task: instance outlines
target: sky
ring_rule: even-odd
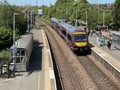
[[[45,5],[49,6],[51,3],[53,6],[53,3],[54,5],[57,0],[6,0],[10,5],[16,5],[20,6],[29,5],[38,6],[36,5],[40,6]],[[3,3],[4,0],[0,0],[0,3],[2,1]]]
[[[29,5],[38,6],[36,5],[40,6],[45,5],[49,6],[50,4],[54,5],[57,0],[6,0],[10,5],[16,5],[20,6]],[[113,3],[116,1],[114,0],[89,0],[87,1],[93,4],[94,3],[98,4],[103,3],[101,4],[106,3]],[[2,1],[3,3],[4,0],[0,0],[0,3]]]
[[[114,3],[116,1],[114,0],[89,0],[87,1],[91,3],[94,4],[92,3],[101,4],[105,4],[108,3],[106,4],[110,3]]]

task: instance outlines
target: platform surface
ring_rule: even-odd
[[[114,68],[115,67],[120,73],[120,50],[116,48],[115,49],[112,45],[110,50],[109,48],[108,50],[107,44],[106,46],[107,42],[107,39],[105,45],[101,46],[97,43],[97,36],[95,35],[92,36],[89,36],[89,41],[91,45],[92,43],[93,47],[91,49],[95,51],[97,53],[102,57],[106,59],[104,60],[108,60],[106,61],[111,64],[111,66],[112,64]]]
[[[15,73],[16,77],[10,78],[0,78],[0,90],[56,90],[56,84],[54,72],[53,67],[52,61],[51,54],[48,43],[47,38],[45,34],[44,30],[40,30],[42,29],[38,30],[32,30],[34,38],[33,49],[30,60],[30,65],[29,63],[28,71],[26,72],[19,72],[19,73],[17,72]]]

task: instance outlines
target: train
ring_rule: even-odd
[[[25,34],[21,36],[20,35],[20,39],[16,40],[10,48],[10,56],[11,64],[12,62],[15,66],[15,71],[27,71],[27,66],[29,65],[29,61],[30,57],[33,47],[33,34],[30,32]]]
[[[74,26],[71,25],[62,20],[55,18],[51,18],[50,20],[50,24],[52,28],[56,30],[59,35],[66,40],[67,43],[71,48],[74,52],[79,51],[89,51],[90,50],[88,36],[87,32],[85,30],[79,29]]]
[[[111,31],[112,39],[112,46],[116,48],[120,49],[120,31]]]

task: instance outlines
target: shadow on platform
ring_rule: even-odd
[[[32,52],[29,63],[27,70],[28,71],[28,75],[29,75],[33,72],[35,71],[42,70],[42,50],[43,46],[42,43],[37,40],[34,40],[33,43],[33,48]]]

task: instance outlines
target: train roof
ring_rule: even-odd
[[[53,21],[57,23],[58,23],[62,20],[59,20],[55,18],[51,18],[51,21]]]
[[[120,31],[111,31],[112,34],[120,35]]]
[[[74,32],[78,30],[78,28],[76,28],[76,27],[66,23],[67,22],[65,22],[61,20],[59,20],[55,18],[51,18],[51,20],[57,23],[67,30],[73,33]]]
[[[15,48],[14,46],[13,44],[10,49],[11,50],[15,49],[14,48],[18,49],[16,50],[21,49],[25,49],[23,50],[28,49],[30,43],[33,37],[32,34],[25,34],[27,35],[23,35],[20,37],[21,38],[16,41],[15,40]]]

